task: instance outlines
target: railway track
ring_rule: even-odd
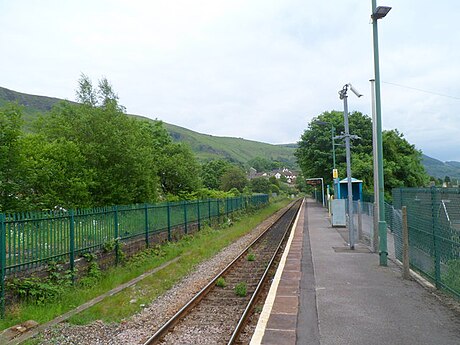
[[[168,321],[152,336],[143,345],[165,344],[234,344],[243,328],[246,320],[268,276],[269,271],[275,263],[275,259],[293,223],[301,204],[300,200],[295,203],[284,213],[282,217],[248,246],[245,250],[211,281]]]

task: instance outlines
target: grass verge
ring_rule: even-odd
[[[109,290],[138,276],[143,273],[179,256],[182,257],[173,264],[114,296],[110,297],[68,320],[73,324],[86,324],[96,320],[102,320],[106,322],[118,322],[141,310],[146,305],[170,288],[192,270],[194,266],[216,254],[220,250],[248,232],[269,216],[289,203],[288,199],[283,199],[270,204],[266,207],[251,214],[244,214],[241,219],[236,219],[231,227],[215,229],[206,228],[192,236],[186,236],[178,242],[165,244],[141,252],[121,267],[115,267],[103,273],[101,279],[88,288],[74,287],[68,288],[56,299],[40,305],[25,303],[19,304],[7,310],[5,319],[0,320],[0,330],[4,329],[27,320],[34,320],[40,323],[45,323],[87,301],[100,295]]]

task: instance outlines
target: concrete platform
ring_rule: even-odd
[[[366,246],[358,244],[355,251],[347,250],[347,244],[344,238],[336,229],[331,227],[327,211],[309,198],[304,203],[296,221],[295,228],[290,237],[264,307],[255,333],[251,341],[251,345],[324,344],[328,345],[343,344],[446,344],[460,344],[460,315],[443,304],[428,290],[415,281],[402,279],[399,267],[390,260],[387,267],[380,267],[378,255],[371,253]]]

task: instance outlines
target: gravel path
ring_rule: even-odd
[[[204,286],[212,278],[234,259],[247,245],[278,218],[282,211],[278,211],[255,228],[249,233],[222,250],[211,259],[204,262],[196,267],[196,269],[163,295],[153,301],[139,313],[119,323],[107,324],[99,320],[84,326],[77,326],[63,323],[46,330],[41,336],[40,340],[42,345],[57,344],[61,345],[72,344],[88,345],[103,344],[142,344]]]

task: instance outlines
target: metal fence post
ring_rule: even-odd
[[[407,217],[407,208],[406,206],[402,206],[402,225],[403,247],[403,254],[402,258],[403,266],[403,278],[405,279],[409,279],[410,275],[410,266],[409,245],[409,235]]]
[[[114,230],[115,250],[115,265],[118,265],[119,263],[119,239],[118,216],[118,207],[116,206],[113,207],[114,215]]]
[[[171,231],[171,219],[170,208],[170,204],[171,203],[167,202],[167,223],[168,237],[168,241],[170,241],[172,240]]]
[[[184,231],[186,235],[188,233],[187,222],[187,202],[185,201],[183,201],[184,211],[183,209],[184,213]]]
[[[373,204],[373,251],[377,253],[379,250],[379,240],[378,221],[378,204],[379,203],[375,202]]]
[[[70,268],[72,279],[72,284],[76,283],[75,282],[75,276],[74,272],[75,268],[75,227],[74,210],[70,210],[69,213],[70,217],[69,218],[70,241],[69,245],[70,253],[69,257],[70,261]]]
[[[211,201],[208,197],[208,210],[209,222],[211,222]]]
[[[219,224],[220,222],[220,210],[219,199],[215,199],[216,203],[217,211],[217,220]]]
[[[0,214],[0,253],[0,268],[1,272],[0,293],[0,315],[3,320],[5,313],[5,283],[6,261],[6,231],[5,216],[4,214]]]
[[[362,217],[362,211],[361,207],[362,207],[360,200],[357,201],[358,220],[358,241],[361,240],[362,240],[363,236]]]
[[[197,200],[197,215],[198,229],[200,232],[201,228],[201,223],[200,206],[200,200]]]
[[[434,260],[435,272],[435,284],[438,289],[441,288],[440,267],[440,257],[438,252],[437,239],[437,218],[438,216],[436,206],[435,189],[433,186],[431,189],[431,200],[432,222],[433,245]]]
[[[145,224],[145,238],[146,248],[149,248],[149,225],[148,210],[148,206],[146,202],[144,206]]]

